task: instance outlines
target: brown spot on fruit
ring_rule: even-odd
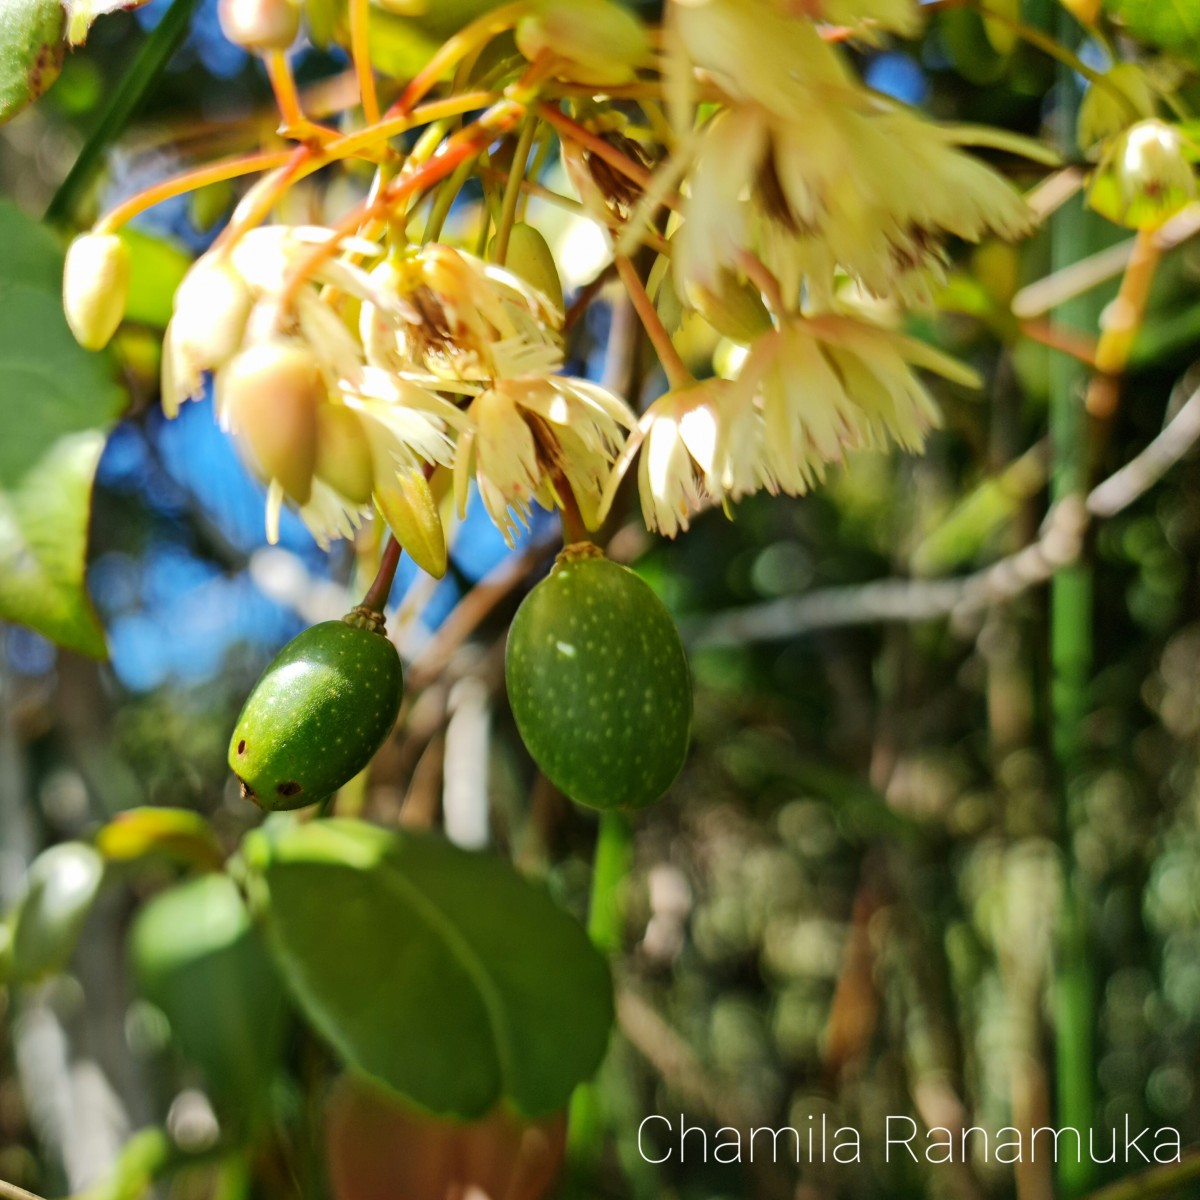
[[[284,647],[260,678],[242,710],[229,741],[228,759],[231,770],[248,783],[258,804],[267,810],[285,810],[318,803],[363,769],[385,739],[396,719],[402,692],[402,669],[395,647],[382,633],[343,621],[328,621],[309,628]]]
[[[256,794],[252,788],[239,776],[235,776],[238,780],[240,787],[242,797],[247,799],[256,800]]]

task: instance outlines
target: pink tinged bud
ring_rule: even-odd
[[[63,297],[66,319],[77,341],[88,350],[99,350],[108,344],[124,317],[129,290],[130,254],[128,246],[115,234],[86,233],[77,237],[68,248],[64,270]]]
[[[218,15],[221,29],[228,40],[249,51],[262,54],[288,49],[296,39],[300,25],[300,8],[291,0],[219,0]]]
[[[315,355],[300,343],[277,340],[254,345],[234,357],[218,375],[219,402],[223,420],[245,448],[254,469],[267,481],[277,482],[287,497],[302,507],[310,499],[317,456],[319,406],[326,402],[326,390]]]
[[[345,406],[327,403],[319,405],[316,415],[317,448],[314,473],[347,500],[356,505],[365,505],[370,499],[374,482],[374,472],[370,445],[362,421],[356,413]]]

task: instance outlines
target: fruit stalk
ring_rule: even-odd
[[[554,489],[559,502],[564,546],[580,543],[591,543],[595,540],[586,526],[574,494],[564,474],[556,468],[552,470]]]
[[[393,535],[389,535],[383,550],[378,571],[359,607],[378,613],[384,612],[403,550]]]

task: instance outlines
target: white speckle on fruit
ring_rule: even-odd
[[[560,640],[555,642],[556,648],[561,655],[570,658],[574,658],[576,654],[576,649],[574,645]]]

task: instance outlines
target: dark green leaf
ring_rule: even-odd
[[[84,571],[92,480],[109,429],[125,403],[124,392],[113,382],[107,358],[81,349],[68,330],[61,304],[62,250],[50,232],[8,203],[0,202],[0,375],[0,392],[16,419],[0,445],[0,617],[28,625],[61,644],[100,658],[105,654],[104,634],[84,589]]]
[[[50,848],[37,857],[30,867],[26,893],[17,911],[12,936],[12,975],[23,982],[35,980],[65,969],[103,878],[103,860],[93,848],[83,843],[67,842]]]
[[[287,1010],[278,980],[236,885],[224,874],[211,874],[185,882],[155,897],[138,916],[131,938],[132,961],[144,996],[165,1013],[175,1041],[182,1054],[202,1070],[213,1098],[226,1109],[247,1112],[263,1097],[279,1056]]]
[[[59,75],[65,52],[65,14],[60,0],[4,0],[0,5],[0,123],[6,121],[48,89]]]
[[[501,859],[465,852],[432,835],[394,834],[356,821],[333,820],[280,826],[250,836],[245,854],[265,907],[274,947],[288,985],[310,1020],[349,1063],[428,1111],[467,1118],[480,1116],[505,1099],[526,1116],[548,1113],[564,1106],[574,1086],[591,1075],[603,1054],[612,1017],[611,987],[606,964],[575,921]]]

